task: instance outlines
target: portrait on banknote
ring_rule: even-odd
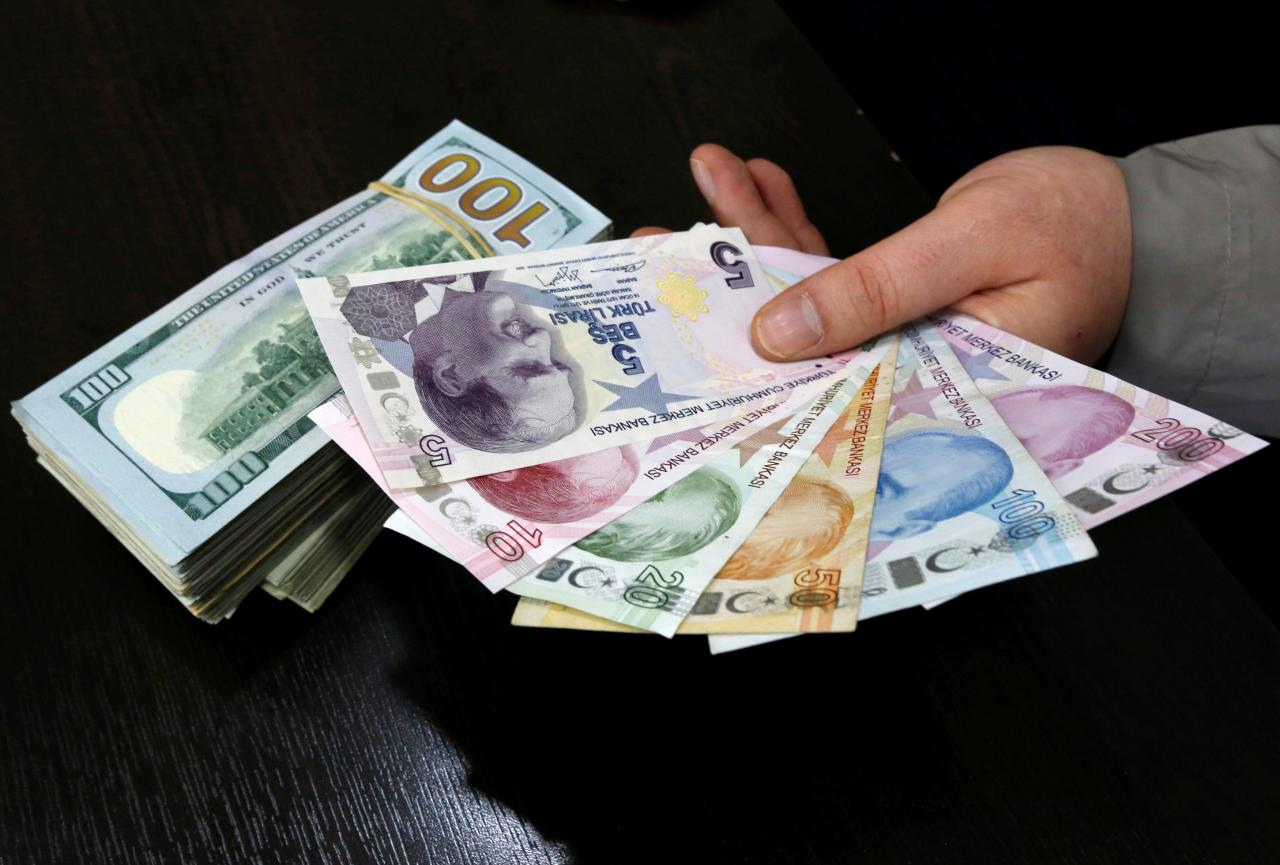
[[[537,522],[568,523],[589,518],[611,506],[628,490],[638,475],[639,459],[631,446],[620,446],[551,462],[472,478],[467,482],[489,503],[514,515]]]
[[[1085,458],[1104,449],[1127,432],[1135,416],[1135,410],[1127,400],[1106,391],[1082,385],[1057,385],[1014,389],[992,396],[992,404],[1050,480],[1063,476],[1082,465]]]
[[[742,493],[731,479],[713,468],[703,468],[672,485],[619,518],[606,524],[578,542],[578,547],[601,557],[617,561],[662,561],[688,555],[701,549],[729,530],[738,519],[743,503]]]
[[[846,492],[831,484],[799,478],[792,481],[749,536],[717,574],[717,579],[762,580],[798,571],[825,556],[839,544],[854,515],[854,504]]]
[[[457,276],[387,283],[353,288],[341,306],[342,313],[356,333],[370,338],[389,360],[398,355],[413,379],[418,401],[432,422],[459,442],[483,451],[509,453],[531,450],[553,442],[572,432],[578,424],[578,384],[555,335],[537,324],[520,297],[530,293],[525,287],[502,282],[492,271]]]
[[[932,530],[937,524],[966,513],[990,501],[1006,487],[1015,472],[1010,458],[1000,446],[978,435],[948,430],[919,430],[885,438],[871,530],[872,540],[890,541],[916,536]]]

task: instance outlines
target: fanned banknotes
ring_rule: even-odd
[[[896,339],[893,335],[890,349],[765,515],[707,587],[677,630],[678,634],[792,633],[851,630],[855,629],[882,442],[892,389]],[[602,619],[569,606],[570,598],[539,595],[521,598],[512,621],[514,625],[592,630],[617,630]]]
[[[305,415],[339,387],[294,284],[295,277],[459,260],[510,251],[587,243],[608,231],[609,222],[584,200],[515,154],[456,121],[418,147],[374,184],[228,265],[14,405],[13,410],[44,464],[193,612],[214,622],[229,613],[248,590],[269,577],[275,589],[310,605],[327,590],[314,573],[322,569],[330,583],[344,572],[351,559],[308,533],[344,505],[336,491],[360,476]],[[305,565],[311,574],[302,590],[297,569]],[[355,546],[369,542],[367,527]]]
[[[588,247],[298,281],[322,342],[391,489],[416,488],[517,469],[704,426],[776,401],[778,395],[800,386],[815,392],[854,355],[783,364],[762,361],[745,338],[753,312],[772,294],[740,230],[711,227],[683,233],[613,241]]]
[[[674,634],[708,584],[728,562],[732,570],[750,569],[752,563],[743,559],[742,545],[850,402],[859,383],[840,378],[809,405],[738,444],[717,459],[562,552],[536,572],[508,586],[517,594],[575,607],[600,618],[670,636]]]

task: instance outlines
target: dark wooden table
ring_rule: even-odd
[[[971,594],[934,612],[911,611],[869,622],[853,636],[811,638],[712,659],[703,643],[511,629],[511,597],[492,597],[456,568],[398,536],[382,536],[318,615],[255,596],[229,622],[210,628],[186,614],[96,522],[37,467],[13,423],[5,424],[5,591],[0,617],[0,864],[20,863],[963,862],[1276,862],[1280,834],[1280,636],[1176,504],[1164,500],[1097,531],[1098,560]],[[688,150],[708,139],[788,165],[837,252],[849,252],[908,222],[929,203],[788,20],[768,2],[644,3],[263,3],[259,3],[55,3],[8,11],[2,37],[5,288],[4,395],[18,398],[224,263],[360,187],[455,115],[510,146],[608,212],[620,230],[655,222],[679,226],[707,216],[685,169]]]

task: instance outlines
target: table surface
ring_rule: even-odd
[[[932,612],[912,611],[867,622],[855,635],[808,638],[712,659],[702,642],[512,629],[510,595],[491,597],[454,565],[386,532],[316,616],[260,595],[216,628],[189,618],[108,533],[36,466],[13,423],[5,425],[7,592],[0,614],[0,863],[609,862],[1272,862],[1280,839],[1280,635],[1177,505],[1162,500],[1096,532],[1099,559],[978,592]],[[324,11],[314,3],[44,4],[8,13],[1,57],[7,93],[2,132],[8,285],[0,295],[6,328],[5,395],[16,399],[223,264],[359,188],[455,115],[521,153],[611,215],[621,233],[650,222],[681,226],[707,216],[685,166],[689,149],[707,139],[789,166],[836,251],[848,253],[909,221],[929,202],[789,21],[768,2],[675,3],[531,2],[505,5],[368,1]]]

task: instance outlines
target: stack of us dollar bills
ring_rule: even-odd
[[[455,120],[366,188],[225,267],[12,406],[41,463],[191,611],[211,623],[224,618],[257,585],[314,611],[374,537],[392,508],[390,500],[306,416],[339,393],[339,385],[295,285],[298,278],[462,260],[500,253],[588,243],[609,233],[609,220],[568,189],[512,152]]]
[[[754,249],[738,230],[701,225],[686,232],[493,258],[300,279],[299,289],[346,396],[311,415],[399,506],[387,524],[456,561],[490,589],[520,594],[513,622],[518,625],[638,633],[708,635],[714,652],[804,633],[854,630],[857,621],[1094,557],[1089,529],[1251,453],[1265,444],[1233,427],[963,315],[943,311],[841,354],[793,363],[767,363],[753,352],[747,336],[753,313],[774,294],[833,261],[779,249]]]

